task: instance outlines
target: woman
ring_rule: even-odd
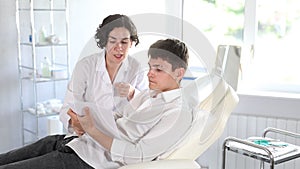
[[[66,128],[71,133],[74,131],[78,135],[82,135],[84,132],[78,121],[75,113],[70,108],[70,104],[76,106],[77,102],[90,102],[95,103],[97,107],[104,108],[109,111],[115,110],[123,100],[113,96],[117,95],[131,100],[136,93],[147,88],[148,83],[146,73],[146,69],[141,66],[138,61],[128,55],[129,50],[133,44],[137,45],[139,42],[136,27],[128,16],[117,14],[106,17],[97,29],[95,36],[98,48],[104,49],[103,51],[81,59],[74,68],[73,75],[69,83],[63,107],[60,113],[60,118]]]
[[[61,135],[48,136],[34,143],[13,151],[0,155],[0,168],[28,168],[32,169],[39,168],[73,168],[88,169],[97,167],[97,163],[101,163],[98,157],[94,156],[95,152],[100,151],[98,145],[83,133],[85,133],[78,120],[76,113],[72,111],[70,106],[80,102],[87,102],[92,103],[103,110],[104,108],[106,113],[112,113],[116,107],[118,105],[125,100],[130,100],[141,90],[148,88],[148,82],[145,69],[133,58],[127,55],[132,45],[139,43],[136,27],[128,16],[116,14],[106,17],[97,29],[95,36],[97,46],[103,49],[103,52],[97,53],[82,59],[76,64],[70,81],[68,85],[63,107],[60,112],[60,118],[68,132],[67,136]],[[102,160],[109,161],[106,153],[101,150]],[[104,167],[109,168],[117,165],[108,161]],[[108,132],[107,134],[114,137],[116,133]],[[96,119],[100,115],[96,113],[92,115]],[[65,146],[68,142],[72,142],[72,146]],[[116,98],[114,95],[114,89],[118,95]],[[118,99],[122,97],[126,99]]]

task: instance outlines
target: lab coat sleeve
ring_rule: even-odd
[[[81,59],[76,65],[73,71],[72,76],[67,86],[66,94],[65,95],[64,102],[59,114],[60,118],[60,120],[68,131],[72,133],[73,131],[71,127],[70,129],[69,123],[70,117],[67,113],[70,108],[69,104],[74,102],[75,101],[84,101],[84,94],[85,94],[88,83],[88,78],[92,67],[91,62],[85,59]]]
[[[148,85],[149,87],[149,83],[147,75],[147,70],[141,69],[137,75],[137,83],[135,89],[136,89],[135,92],[136,92],[135,94],[136,96],[139,92],[149,88]]]
[[[131,64],[135,66],[133,67],[138,67],[135,70],[134,78],[133,79],[130,83],[134,85],[135,91],[134,97],[140,93],[142,91],[149,88],[149,86],[148,88],[149,83],[147,75],[148,71],[148,67],[146,67],[139,63],[138,61],[134,60],[133,60]]]

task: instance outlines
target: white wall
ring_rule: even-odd
[[[15,22],[15,1],[11,0],[0,0],[0,43],[1,41],[0,50],[0,102],[0,133],[1,137],[0,142],[0,152],[17,147],[21,145],[21,115],[19,111],[20,107],[18,95],[19,97],[18,71],[17,62],[17,38]]]
[[[156,13],[164,12],[165,6],[165,0],[153,0],[149,1],[131,0],[127,1],[113,0],[108,1],[106,0],[77,0],[75,1],[69,0],[70,8],[70,34],[71,58],[74,58],[71,61],[71,66],[74,66],[81,51],[86,42],[95,34],[96,29],[105,17],[109,15],[118,13],[120,14],[124,14],[129,16],[134,15],[141,13],[151,13],[158,12]],[[154,3],[156,7],[153,9]],[[143,44],[137,45],[139,46]]]

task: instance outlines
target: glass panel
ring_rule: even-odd
[[[244,12],[244,0],[199,0],[197,1],[191,0],[184,1],[183,18],[186,21],[192,24],[205,33],[208,38],[212,43],[216,50],[218,45],[223,44],[238,44],[242,42],[243,36]]]
[[[244,0],[196,0],[198,1],[190,0],[185,0],[184,2],[183,17],[184,21],[188,22],[204,33],[213,46],[216,52],[218,50],[218,46],[223,44],[230,45],[240,45],[243,39],[244,11]],[[191,68],[200,68],[201,70],[201,65],[193,60],[192,60]],[[187,38],[187,34],[183,34],[183,39]],[[183,31],[187,28],[183,27]],[[201,51],[201,44],[199,47]],[[192,38],[197,38],[196,36]]]
[[[297,42],[300,36],[299,28],[300,29],[300,0],[259,0],[257,6],[257,10],[258,28],[254,51],[254,57],[249,70],[247,70],[247,76],[245,76],[245,84],[256,90],[278,92],[289,92],[300,93],[300,78],[299,74],[300,70],[300,65],[299,49]]]

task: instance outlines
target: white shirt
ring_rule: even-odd
[[[112,160],[124,164],[128,164],[149,161],[166,156],[177,148],[189,132],[193,122],[194,117],[193,110],[183,98],[181,88],[169,91],[158,94],[155,98],[152,98],[148,90],[143,92],[130,102],[124,109],[122,116],[116,121],[120,132],[121,139],[114,139],[111,149],[111,154]]]
[[[115,121],[121,138],[114,138],[111,149],[109,153],[92,139],[86,139],[90,136],[84,135],[77,139],[72,140],[68,145],[85,161],[90,165],[97,169],[106,168],[117,168],[123,165],[145,161],[150,161],[166,155],[174,151],[189,132],[194,118],[193,111],[182,98],[181,88],[158,94],[155,98],[151,97],[149,90],[143,91],[138,95],[117,114],[120,117]],[[105,114],[111,116],[113,114]]]

